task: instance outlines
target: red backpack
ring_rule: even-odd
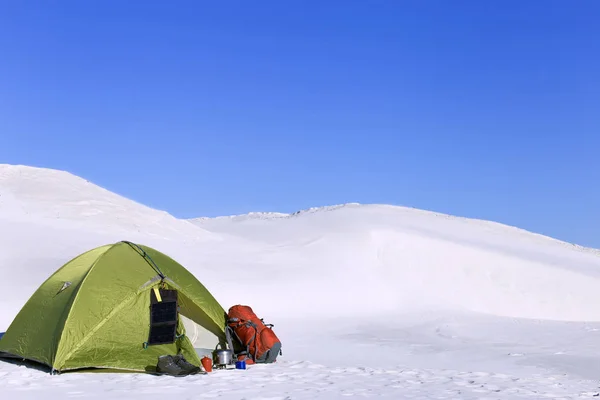
[[[264,323],[263,319],[259,319],[253,311],[251,307],[243,305],[235,305],[229,309],[227,324],[225,331],[229,347],[233,351],[234,355],[239,361],[245,360],[247,364],[262,363],[271,363],[275,362],[278,355],[282,355],[280,341],[272,329],[273,325]]]

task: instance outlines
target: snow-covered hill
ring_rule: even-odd
[[[151,245],[177,259],[205,283],[225,308],[237,303],[247,303],[274,326],[284,345],[284,355],[276,365],[178,379],[124,376],[68,374],[54,378],[37,371],[0,362],[0,393],[8,398],[67,397],[84,394],[95,398],[145,398],[171,393],[179,397],[208,396],[226,398],[336,398],[352,395],[398,398],[565,398],[586,397],[598,389],[593,379],[600,375],[600,291],[600,257],[597,252],[497,223],[467,219],[396,206],[348,204],[314,208],[291,214],[261,213],[228,217],[181,220],[110,192],[67,172],[22,166],[0,165],[0,266],[5,282],[0,303],[0,332],[6,329],[20,308],[39,284],[64,262],[90,247],[125,239]]]
[[[0,208],[2,217],[13,220],[25,220],[54,225],[66,222],[72,226],[89,230],[124,233],[141,232],[146,236],[153,236],[168,240],[182,240],[186,241],[204,239],[210,236],[205,232],[192,226],[188,221],[176,219],[166,212],[153,209],[113,193],[67,172],[62,171],[4,164],[0,166]]]
[[[280,268],[288,270],[296,277],[299,272],[313,271],[321,277],[315,285],[343,285],[348,291],[343,301],[352,303],[357,300],[353,293],[361,292],[367,297],[352,307],[374,312],[381,308],[388,312],[429,308],[452,308],[513,317],[571,320],[600,320],[600,308],[588,306],[600,302],[600,292],[594,289],[600,282],[600,256],[596,250],[582,248],[547,237],[493,222],[474,220],[408,208],[385,205],[344,204],[301,211],[291,214],[253,214],[209,219],[201,218],[192,221],[208,231],[257,241],[270,247],[270,255],[281,254]],[[304,266],[292,269],[289,263],[296,264],[299,258]]]

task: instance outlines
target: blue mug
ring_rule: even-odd
[[[236,361],[235,366],[236,369],[246,369],[246,362],[242,360],[243,361]]]

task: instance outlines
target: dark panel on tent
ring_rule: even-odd
[[[172,343],[175,341],[177,322],[177,312],[178,308],[177,291],[173,290],[159,289],[160,299],[157,298],[154,290],[150,291],[151,295],[150,318],[150,332],[148,341],[148,345]]]

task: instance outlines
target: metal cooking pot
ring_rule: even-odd
[[[231,365],[233,362],[233,351],[229,349],[216,349],[214,352],[214,356],[215,364],[220,365]]]

